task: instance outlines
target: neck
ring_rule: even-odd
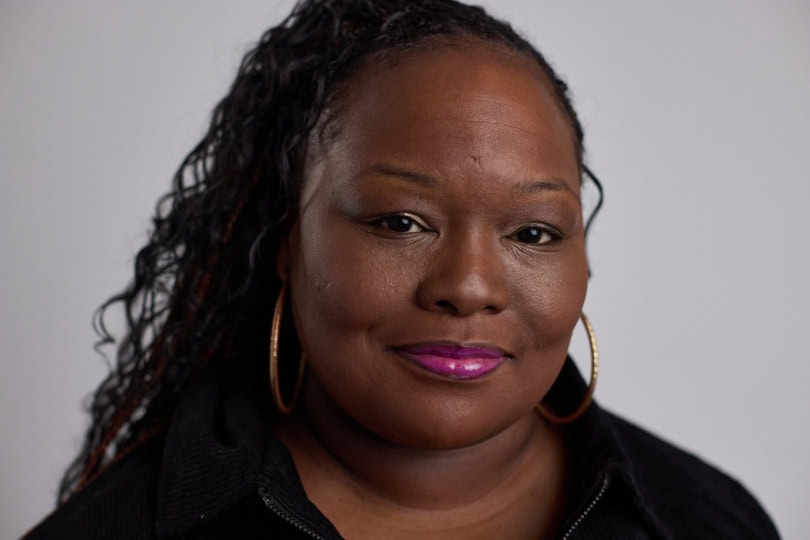
[[[316,388],[309,387],[305,394],[302,411],[283,420],[275,431],[291,450],[305,488],[313,501],[318,505],[319,493],[329,498],[342,491],[359,499],[400,508],[431,511],[451,510],[491,500],[504,503],[524,495],[525,491],[545,486],[552,500],[558,498],[562,475],[559,459],[562,451],[559,435],[532,411],[501,432],[485,440],[460,448],[445,450],[426,449],[401,446],[382,439],[348,418]]]

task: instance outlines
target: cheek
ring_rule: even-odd
[[[549,264],[542,264],[531,272],[524,272],[529,278],[513,279],[513,283],[517,283],[521,292],[514,295],[515,307],[520,319],[532,326],[525,330],[534,338],[530,347],[536,351],[544,351],[559,359],[561,363],[565,356],[572,333],[579,320],[586,295],[588,286],[587,263],[583,245],[582,249],[573,249],[558,259],[550,259]]]
[[[301,225],[297,252],[291,269],[296,318],[302,341],[312,346],[331,337],[351,340],[352,336],[372,329],[381,321],[392,320],[407,303],[413,280],[414,269],[403,265],[402,259],[395,261],[381,249],[375,249],[375,240],[359,238],[355,227],[339,220],[335,223],[323,218],[326,222],[321,224],[318,217]]]
[[[583,249],[572,251],[565,259],[562,264],[555,267],[554,271],[550,272],[550,278],[546,286],[547,290],[541,293],[541,298],[547,298],[549,306],[553,306],[549,314],[552,318],[570,322],[573,319],[577,319],[581,313],[588,287],[587,260]]]

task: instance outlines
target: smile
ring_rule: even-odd
[[[423,344],[395,348],[394,351],[407,360],[427,371],[437,375],[453,379],[473,379],[482,377],[498,368],[502,363],[508,359],[508,355],[499,349],[491,347],[434,344]]]

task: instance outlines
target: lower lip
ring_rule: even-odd
[[[406,359],[427,371],[440,376],[453,379],[476,379],[484,376],[497,369],[506,358],[502,357],[462,358],[454,358],[430,354],[415,353],[402,350],[396,351]]]

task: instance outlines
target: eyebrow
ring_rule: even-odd
[[[434,187],[442,183],[439,179],[433,176],[413,171],[387,163],[379,163],[368,168],[365,172],[409,181],[425,187]],[[512,189],[513,196],[520,195],[524,195],[549,191],[562,191],[566,192],[577,197],[577,194],[564,180],[556,178],[546,178],[548,179],[531,180],[515,185]]]
[[[409,181],[425,187],[435,187],[441,183],[438,178],[425,174],[419,173],[389,164],[385,163],[381,163],[372,166],[364,171],[366,174],[370,173]]]
[[[568,183],[561,179],[555,178],[546,178],[548,179],[533,180],[520,183],[512,188],[513,195],[523,195],[548,191],[562,191],[570,193],[571,195],[578,196],[576,192],[570,187]]]

